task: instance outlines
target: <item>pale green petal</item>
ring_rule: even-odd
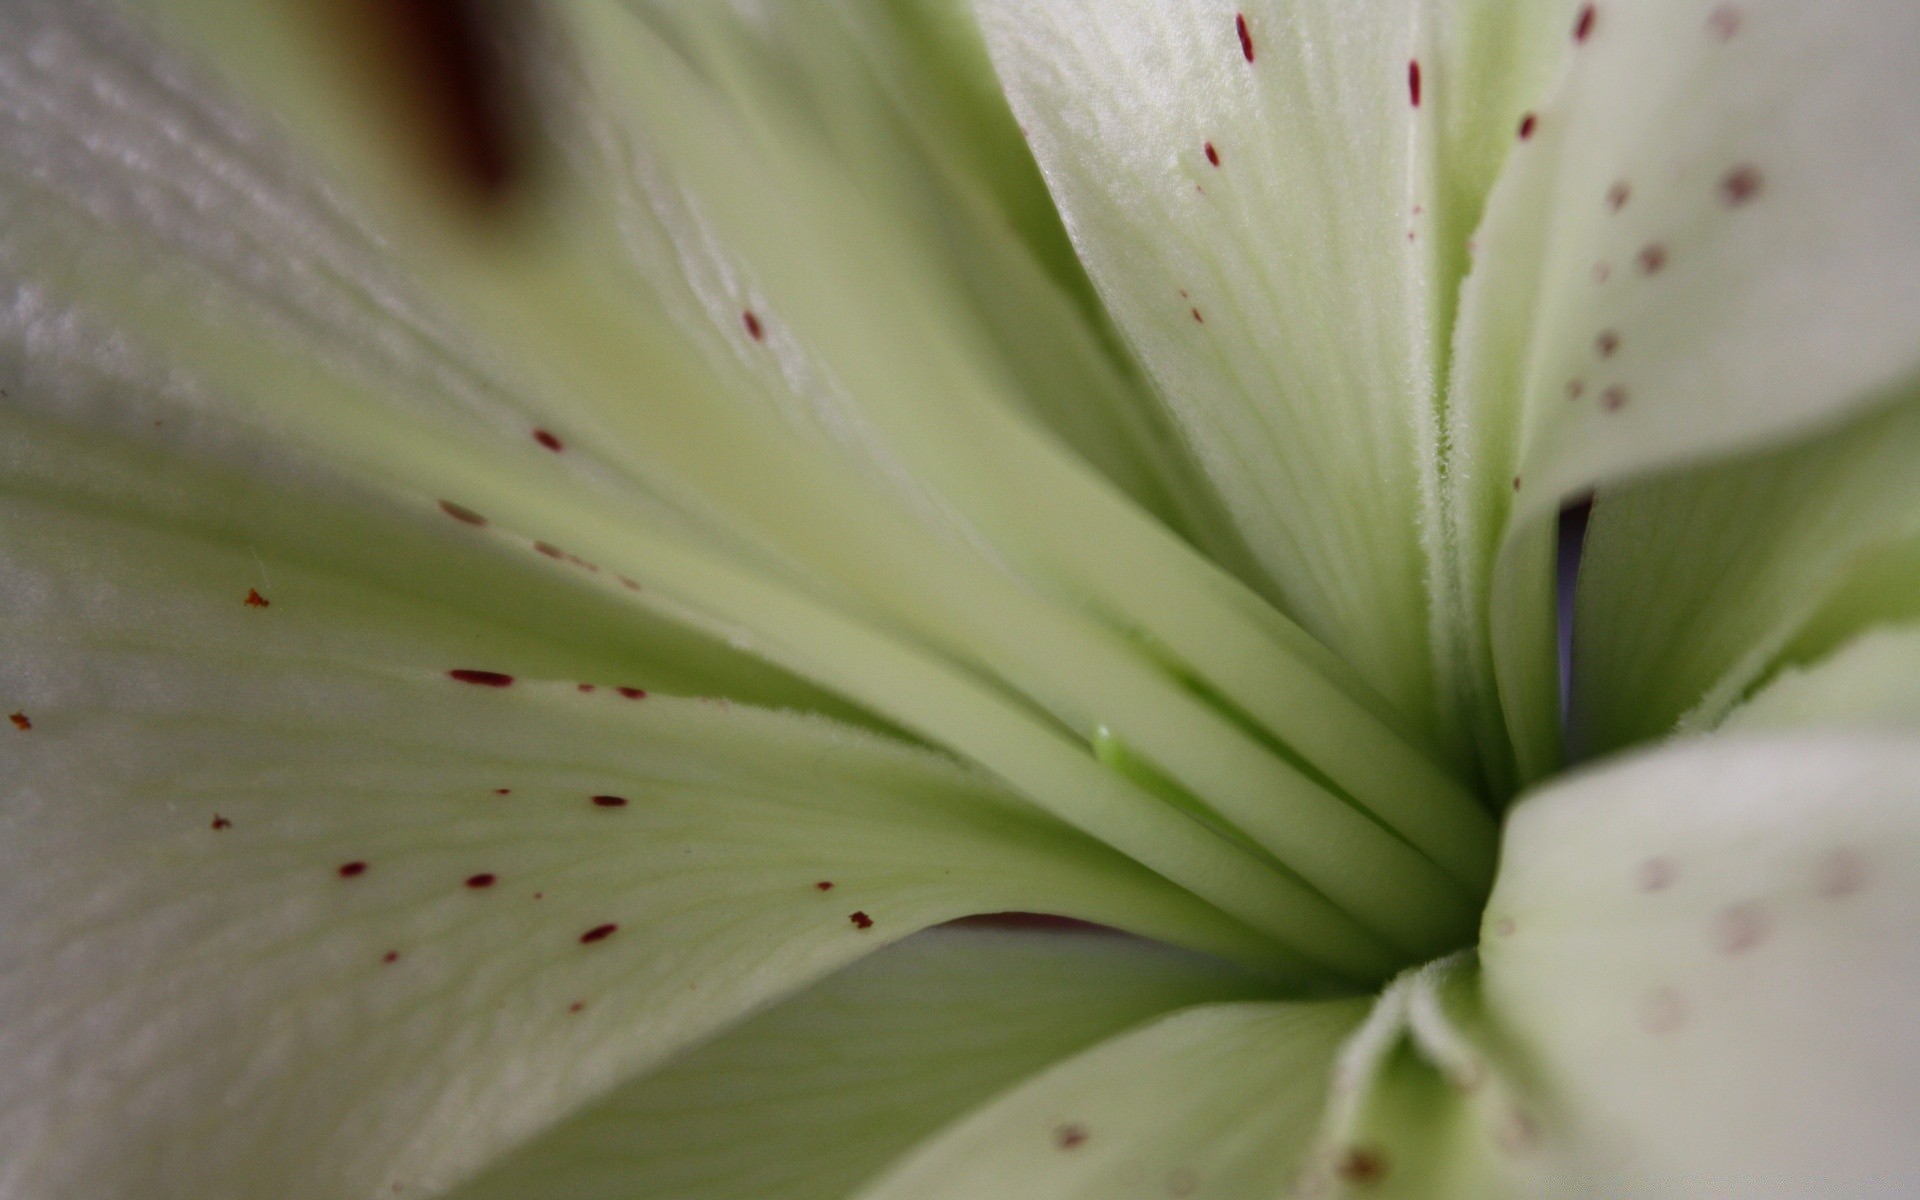
[[[1033,800],[1281,938],[1333,973],[1364,978],[1459,940],[1491,865],[1492,826],[1470,798],[1373,710],[1301,632],[1266,612],[981,388],[982,365],[942,334],[948,302],[907,266],[866,290],[853,266],[793,230],[791,255],[761,243],[798,214],[858,200],[848,180],[731,108],[647,26],[605,4],[577,8],[588,112],[573,151],[600,188],[564,193],[502,240],[427,238],[397,263],[375,233],[261,126],[190,83],[190,70],[121,29],[30,19],[6,78],[20,133],[3,251],[39,292],[78,297],[148,355],[159,346],[210,415],[303,448],[394,491],[475,507],[529,555],[546,542],[612,594],[634,579],[624,602],[701,625],[993,770]],[[1206,820],[1178,811],[1094,759],[1090,743],[1103,725],[1210,805]],[[793,307],[767,306],[756,339],[726,289],[793,289]],[[688,231],[698,198],[753,255],[740,260]],[[811,266],[873,312],[864,325],[817,303]],[[1257,727],[1277,721],[1330,787]],[[774,171],[792,185],[793,214],[764,198]],[[920,261],[901,230],[874,223],[910,264]],[[897,314],[902,348],[869,335]],[[1390,864],[1364,887],[1356,862]],[[924,383],[954,406],[913,402]],[[1143,571],[1156,585],[1120,591]]]
[[[1757,684],[1785,664],[1817,660],[1870,624],[1920,616],[1912,562],[1920,521],[1920,403],[1908,398],[1895,407],[1803,444],[1602,493],[1595,504],[1582,563],[1575,620],[1575,731],[1580,749],[1599,753],[1679,728],[1708,729]]]
[[[1286,1196],[1315,1135],[1336,1050],[1367,1012],[1365,1000],[1306,1003],[1246,1003],[1207,1005],[1176,1013],[1068,1059],[954,1124],[857,1195],[863,1200],[964,1200],[990,1196],[1019,1200],[1144,1200],[1188,1196],[1243,1200]]]
[[[945,760],[822,720],[712,701],[583,689],[572,677],[460,677],[449,672],[565,668],[568,656],[456,608],[353,578],[274,546],[218,541],[13,496],[0,523],[0,583],[9,599],[0,682],[8,765],[0,813],[0,1009],[0,1191],[34,1196],[330,1196],[440,1187],[607,1088],[777,996],[924,925],[980,910],[1059,912],[1257,960],[1263,944],[1180,890]]]
[[[1396,979],[1339,1054],[1330,1101],[1300,1195],[1445,1199],[1908,1195],[1920,1176],[1911,1130],[1920,1114],[1920,1049],[1910,1016],[1920,996],[1920,887],[1911,863],[1920,850],[1920,741],[1832,736],[1766,740],[1718,736],[1602,768],[1528,796],[1514,809],[1479,952],[1436,962]]]
[[[688,148],[663,129],[648,149],[672,184],[688,189],[673,235],[683,270],[693,256],[693,223],[711,221],[758,299],[795,313],[788,335],[807,334],[825,385],[849,356],[884,358],[876,331],[913,354],[909,309],[934,308],[940,339],[965,348],[980,368],[1005,373],[1005,399],[1043,422],[1092,465],[1169,525],[1230,562],[1245,553],[1110,331],[999,90],[969,10],[960,0],[840,0],[826,7],[691,5],[669,1],[633,5],[711,89],[698,102],[735,111],[753,133],[804,151],[807,170],[841,176],[858,191],[835,198],[813,180],[789,186],[780,177],[797,165],[752,142]],[[781,272],[766,260],[797,257],[795,235],[852,264],[853,272],[811,265],[803,291],[781,297]],[[700,149],[720,150],[763,172],[762,185],[723,199],[729,179],[698,159]],[[656,91],[652,121],[696,125],[686,93],[670,104]],[[874,326],[866,296],[887,298],[886,325]],[[847,341],[816,331],[823,316],[853,331]],[[742,200],[751,214],[749,230],[727,225]],[[733,303],[718,305],[729,336],[740,322]],[[648,202],[664,209],[657,179]],[[797,230],[775,232],[780,222],[796,218]]]
[[[1870,630],[1816,661],[1786,668],[1729,714],[1720,728],[1731,731],[1786,731],[1811,728],[1859,728],[1913,731],[1920,728],[1920,626],[1910,624]]]
[[[1515,22],[1482,5],[1400,2],[1387,5],[982,4],[990,49],[1084,261],[1258,554],[1268,588],[1303,623],[1425,727],[1434,720],[1421,537],[1430,518],[1438,384],[1466,235],[1505,148],[1486,129],[1506,127],[1540,74],[1541,46],[1562,30],[1555,4],[1533,5]]]
[[[946,928],[928,931],[864,960],[620,1090],[526,1147],[458,1193],[459,1199],[574,1200],[837,1200],[920,1141],[977,1105],[1069,1054],[1173,1008],[1256,995],[1252,982],[1204,959],[1113,935]]]
[[[1920,1153],[1911,1134],[1920,1117],[1920,1045],[1911,1016],[1920,1000],[1920,870],[1920,744],[1899,738],[1714,738],[1580,776],[1524,801],[1509,819],[1501,875],[1486,915],[1481,986],[1489,1021],[1537,1089],[1537,1141],[1525,1149],[1552,1164],[1559,1196],[1775,1196],[1907,1194],[1920,1182]]]
[[[1265,629],[1215,571],[1171,542],[1007,412],[1003,384],[917,270],[928,239],[870,207],[810,150],[812,139],[756,88],[739,102],[666,52],[667,43],[620,12],[586,5],[580,18],[605,110],[631,144],[620,146],[618,185],[639,191],[639,268],[664,294],[688,293],[681,310],[705,310],[724,345],[710,357],[750,364],[731,408],[770,404],[784,412],[777,443],[790,456],[794,427],[827,439],[805,477],[778,491],[757,471],[743,488],[737,432],[726,457],[680,465],[701,495],[920,638],[998,678],[1089,739],[1108,727],[1313,884],[1374,926],[1427,946],[1444,943],[1405,907],[1379,914],[1315,857],[1318,850],[1365,839],[1410,879],[1432,878],[1433,868],[1369,833],[1238,722],[1196,700],[1183,674],[1240,707],[1470,889],[1484,868],[1481,822],[1466,795],[1341,692],[1343,679],[1293,631]],[[1235,644],[1248,645],[1294,693],[1288,705],[1258,704]],[[1309,693],[1323,696],[1345,714],[1339,733],[1307,716]],[[835,502],[822,489],[848,490],[850,472],[871,478],[880,494]],[[1142,661],[1140,642],[1166,648],[1187,663]],[[955,543],[985,547],[986,560],[970,563]],[[901,518],[892,529],[874,510],[890,501]],[[796,523],[794,497],[814,494]],[[1443,915],[1447,902],[1428,899],[1420,904]]]
[[[1491,199],[1463,302],[1450,395],[1447,472],[1457,594],[1450,598],[1464,641],[1447,654],[1484,722],[1498,692],[1526,777],[1550,768],[1554,759],[1551,522],[1562,503],[1603,482],[1803,435],[1887,398],[1920,359],[1920,134],[1920,94],[1910,87],[1920,43],[1920,9],[1898,0],[1821,7],[1778,0],[1730,5],[1710,0],[1620,0],[1599,4],[1559,89],[1546,101]]]

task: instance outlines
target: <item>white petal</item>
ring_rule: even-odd
[[[1909,398],[1894,408],[1794,446],[1603,492],[1596,501],[1583,555],[1575,620],[1575,737],[1587,752],[1602,752],[1673,730],[1710,728],[1758,683],[1786,664],[1816,660],[1873,623],[1914,617],[1914,544],[1920,530],[1920,404]]]
[[[358,580],[282,546],[219,542],[13,496],[0,523],[8,653],[0,668],[8,767],[0,803],[0,1009],[0,1189],[24,1195],[321,1196],[443,1186],[593,1096],[771,999],[922,925],[985,909],[1061,912],[1238,953],[1259,946],[1189,896],[945,760],[827,722],[720,702],[632,694],[503,670],[565,668],[570,654],[443,603]]]
[[[1504,127],[1538,73],[1543,29],[1561,30],[1555,5],[1535,5],[1509,25],[1473,5],[1399,3],[1367,6],[1210,3],[1198,6],[988,3],[981,6],[995,60],[1088,269],[1259,554],[1267,585],[1293,615],[1425,726],[1433,723],[1422,539],[1431,518],[1438,377],[1464,241],[1505,144],[1484,137],[1488,126]]]
[[[1920,871],[1920,747],[1909,738],[1744,739],[1716,737],[1587,774],[1524,801],[1512,814],[1481,953],[1483,998],[1493,1027],[1539,1088],[1544,1146],[1565,1181],[1556,1195],[1855,1195],[1907,1193],[1920,1181],[1920,1157],[1910,1133],[1920,1118],[1920,1043],[1910,1016],[1920,999]]]
[[[1266,1197],[1286,1194],[1313,1138],[1336,1049],[1367,1011],[1363,1000],[1316,1003],[1251,1003],[1208,1005],[1168,1016],[1069,1059],[992,1102],[939,1135],[858,1195],[865,1200],[967,1200],[986,1196],[1039,1200],[1136,1200],[1172,1196]]]
[[[606,1200],[672,1196],[689,1200],[837,1200],[944,1125],[1054,1062],[1149,1018],[1183,1005],[1250,997],[1249,980],[1206,960],[1113,935],[945,928],[919,934],[821,982],[605,1099],[524,1148],[458,1194],[459,1198]]]
[[[1920,95],[1909,84],[1919,60],[1920,10],[1900,0],[1874,0],[1837,7],[1780,0],[1607,0],[1588,6],[1594,13],[1558,93],[1538,109],[1530,138],[1510,160],[1477,240],[1481,269],[1467,282],[1449,398],[1449,499],[1457,593],[1448,600],[1466,637],[1447,657],[1491,713],[1495,678],[1525,776],[1537,776],[1554,762],[1551,521],[1562,502],[1609,480],[1799,437],[1884,400],[1920,360]]]
[[[1849,641],[1826,657],[1784,670],[1728,715],[1722,729],[1743,731],[1786,731],[1811,728],[1859,728],[1905,731],[1920,729],[1920,627],[1907,624],[1873,629]]]

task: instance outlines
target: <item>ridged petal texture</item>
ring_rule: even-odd
[[[961,1198],[1846,1194],[1914,1181],[1920,767],[1915,367],[1920,358],[1920,10],[1902,0],[1260,3],[582,0],[527,8],[496,51],[520,102],[485,180],[457,184],[424,82],[377,37],[382,5],[14,3],[0,7],[0,1030],[0,1192],[26,1197]],[[1597,492],[1576,603],[1570,731],[1576,754],[1698,734],[1558,780],[1553,518]]]

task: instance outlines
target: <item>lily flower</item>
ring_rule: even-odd
[[[845,1198],[1864,1195],[1920,1190],[1920,292],[1920,7],[1907,0],[1416,0],[565,2],[452,42],[421,33],[448,6],[10,1],[0,11],[0,742],[0,1196],[23,1197]],[[1568,612],[1555,582],[1589,510]]]

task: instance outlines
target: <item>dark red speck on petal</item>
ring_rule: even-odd
[[[815,883],[815,888],[822,892],[831,891],[835,886],[832,881],[823,880]]]
[[[750,310],[743,310],[742,315],[743,324],[750,337],[757,341],[763,340],[764,331],[760,321],[756,314]]]
[[[568,1012],[575,1014],[580,1013],[585,1007],[584,1001],[575,1001],[568,1006]]]
[[[1518,126],[1518,137],[1522,140],[1529,140],[1537,128],[1537,116],[1530,112],[1523,115]]]
[[[641,585],[636,581],[625,576],[619,576],[619,582],[628,589],[636,592],[641,590]]]
[[[269,606],[270,601],[259,593],[257,589],[249,588],[243,603],[249,607],[264,608]]]
[[[1730,4],[1717,6],[1708,16],[1708,27],[1721,42],[1730,41],[1739,31],[1742,18],[1739,9]]]
[[[441,499],[439,506],[447,515],[461,522],[476,526],[484,526],[488,523],[485,517],[471,509],[453,502]]]
[[[645,699],[648,693],[644,690],[636,687],[620,686],[615,689],[622,697],[634,700]]]
[[[474,889],[481,889],[491,887],[496,881],[496,876],[488,871],[472,875],[465,880],[465,886]]]
[[[533,434],[534,439],[541,445],[551,451],[558,452],[562,450],[563,446],[559,438],[552,433],[544,429],[534,429]]]
[[[1408,61],[1408,85],[1411,107],[1420,108],[1422,90],[1420,65],[1417,59]]]
[[[18,730],[23,732],[32,730],[32,720],[22,711],[15,711],[9,715],[9,720]]]
[[[1606,201],[1609,211],[1618,212],[1624,207],[1630,197],[1630,186],[1624,181],[1618,181],[1609,188],[1606,197]]]
[[[1245,59],[1249,64],[1255,61],[1255,52],[1249,29],[1243,13],[1236,13],[1235,24],[1238,39]]]
[[[1190,314],[1193,320],[1197,323],[1204,323],[1204,319],[1197,307],[1190,308]]]
[[[1054,1145],[1063,1150],[1071,1150],[1085,1143],[1091,1136],[1083,1124],[1069,1123],[1058,1126],[1054,1132]]]
[[[487,670],[469,669],[453,669],[448,672],[449,677],[457,681],[470,684],[493,687],[508,687],[515,681],[512,675]]]
[[[1599,356],[1603,358],[1612,356],[1620,346],[1620,338],[1616,331],[1610,330],[1604,330],[1595,338],[1595,349]]]
[[[1638,264],[1643,273],[1650,275],[1656,273],[1665,265],[1668,256],[1665,247],[1658,243],[1650,243],[1642,249],[1637,257]]]
[[[382,957],[382,962],[389,964],[396,962],[400,957],[398,951],[388,951]]]
[[[1203,148],[1205,156],[1211,165],[1218,167],[1220,164],[1220,157],[1216,149],[1212,143],[1209,141],[1203,144]]]
[[[577,684],[577,691],[584,693],[590,693],[596,690],[596,685],[584,682]]]
[[[232,822],[228,819],[215,813],[211,823],[211,829],[217,831],[224,830],[232,827]]]
[[[596,806],[606,808],[618,808],[627,806],[629,802],[625,797],[608,794],[592,796],[592,803]]]
[[[1628,397],[1625,389],[1617,384],[1605,389],[1600,398],[1602,407],[1607,411],[1617,411],[1626,405]]]
[[[863,911],[855,911],[849,915],[850,922],[858,929],[863,930],[871,928],[873,924],[872,918]]]
[[[1739,207],[1753,198],[1761,189],[1763,182],[1762,176],[1758,168],[1746,163],[1732,168],[1721,180],[1720,193],[1723,200],[1729,207]]]
[[[342,864],[337,869],[338,875],[343,878],[353,878],[364,874],[367,869],[367,862],[357,860]]]
[[[493,790],[496,795],[507,795],[511,793],[511,789],[506,787],[500,787]]]
[[[1343,1181],[1354,1184],[1369,1185],[1384,1179],[1388,1173],[1388,1163],[1383,1153],[1375,1149],[1360,1147],[1351,1147],[1340,1156],[1335,1166],[1335,1173]]]
[[[1577,16],[1573,31],[1573,37],[1576,43],[1584,43],[1590,36],[1594,28],[1596,17],[1595,5],[1587,4],[1582,7]]]
[[[544,541],[535,541],[532,547],[538,552],[557,561],[566,559],[566,553],[552,544]]]
[[[594,927],[581,934],[579,940],[583,944],[591,944],[604,940],[617,931],[618,925],[614,923],[606,923]]]

